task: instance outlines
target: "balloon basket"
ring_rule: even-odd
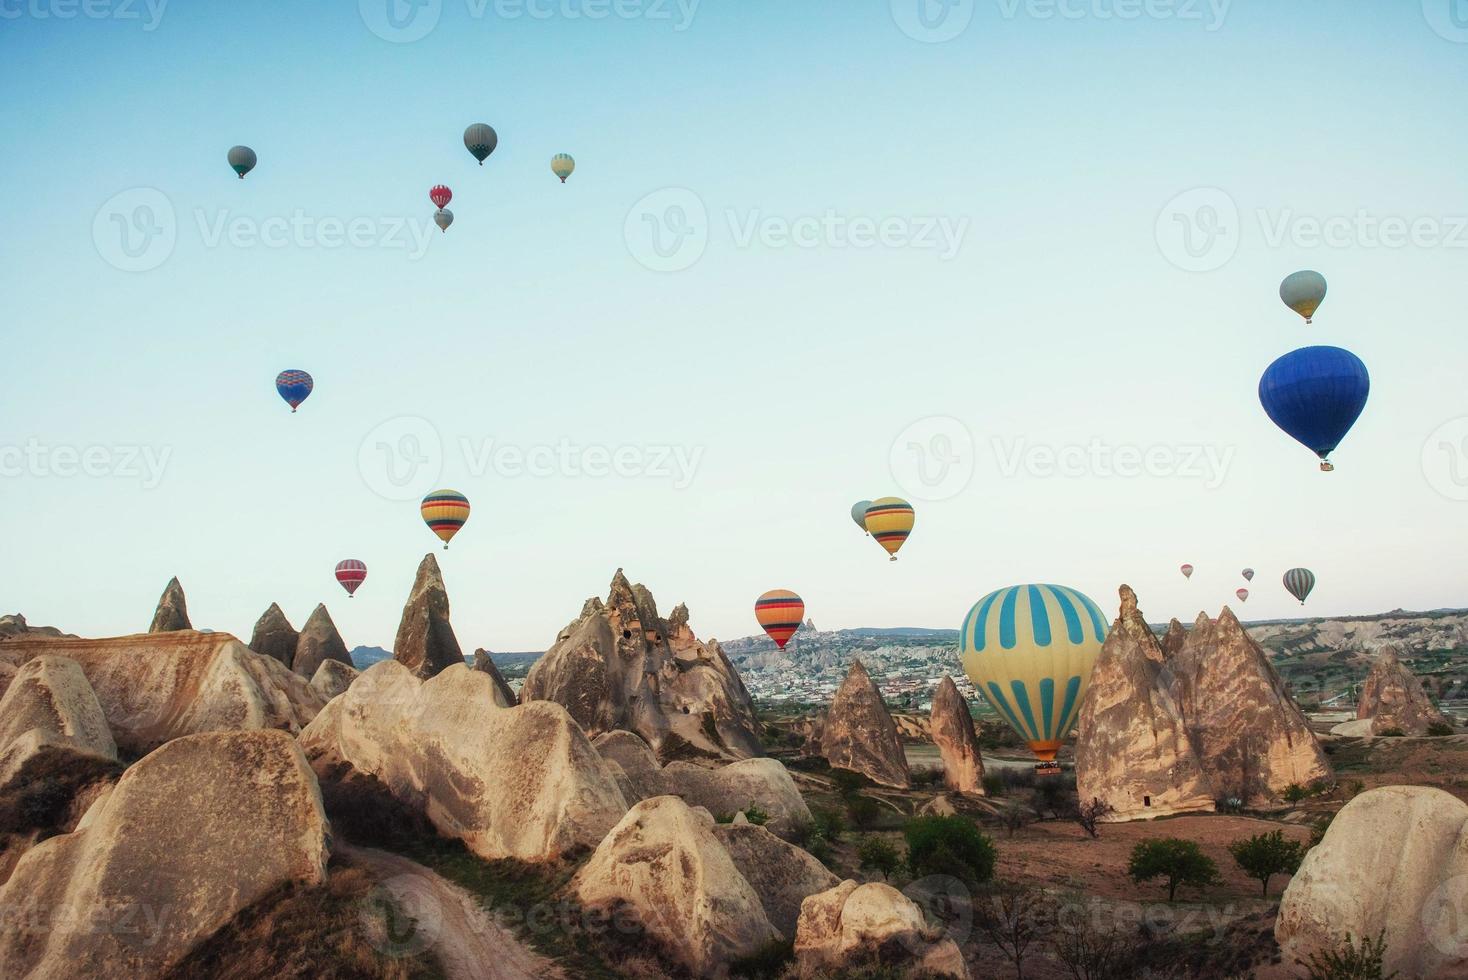
[[[1058,762],[1052,761],[1036,763],[1034,769],[1037,776],[1056,776],[1060,775],[1062,771]]]
[[[889,558],[889,562],[894,562],[898,560],[896,555],[894,555]]]
[[[1320,468],[1321,472],[1334,472],[1335,470],[1333,463],[1326,461],[1322,461],[1320,464]]]

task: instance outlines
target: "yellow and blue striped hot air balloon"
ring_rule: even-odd
[[[574,171],[576,166],[575,161],[569,154],[559,153],[552,157],[551,168],[555,176],[559,177],[563,184],[567,179]]]
[[[962,626],[959,649],[963,667],[974,684],[1042,762],[1042,768],[1054,768],[1055,755],[1076,720],[1095,660],[1107,634],[1107,621],[1094,601],[1072,588],[1046,584],[1015,585],[988,594],[971,608]]]
[[[453,490],[444,489],[431,492],[423,499],[420,509],[423,520],[428,526],[444,543],[444,548],[448,549],[448,543],[466,522],[470,512],[470,506],[466,496]]]
[[[911,503],[896,497],[882,497],[870,503],[864,515],[864,525],[867,530],[895,561],[897,552],[903,545],[910,534],[915,522],[915,514]]]

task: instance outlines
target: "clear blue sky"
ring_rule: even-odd
[[[403,44],[381,38],[382,3],[170,2],[156,21],[142,3],[64,19],[64,0],[0,2],[4,259],[0,606],[72,631],[102,636],[142,630],[169,575],[182,578],[195,624],[242,634],[272,600],[298,625],[325,600],[349,644],[389,644],[418,559],[437,546],[411,500],[387,499],[373,431],[438,434],[432,481],[469,495],[474,514],[442,560],[463,645],[540,650],[621,565],[667,608],[686,600],[701,635],[752,634],[752,600],[767,587],[795,588],[818,626],[957,626],[973,600],[1014,581],[1065,582],[1114,612],[1116,584],[1129,581],[1152,619],[1217,610],[1255,566],[1248,617],[1296,614],[1278,576],[1299,563],[1319,574],[1311,614],[1467,604],[1462,502],[1447,457],[1423,470],[1429,433],[1468,413],[1461,292],[1468,245],[1461,96],[1468,83],[1468,49],[1415,3],[1233,2],[1219,24],[1206,3],[1153,1],[1171,17],[1120,18],[1130,0],[1067,0],[1061,17],[1043,0],[984,1],[951,40],[912,38],[907,1],[711,0],[687,11],[662,0],[622,0],[624,16],[590,19],[599,0],[554,0],[535,9],[449,0],[416,8],[427,35]],[[1272,358],[1313,341],[1352,348],[1371,368],[1372,401],[1327,476],[1262,414],[1254,388]],[[461,443],[517,446],[682,447],[699,461],[688,486],[668,476],[517,475],[479,466]],[[929,416],[955,417],[973,438],[971,481],[928,502],[889,463],[894,438]],[[1200,446],[1229,459],[1221,480],[1160,472],[1131,478],[1007,465],[1010,453],[1091,445],[1187,455]],[[1204,256],[1205,272],[1179,268],[1170,201],[1198,187],[1220,189],[1238,210],[1231,247]],[[848,521],[850,503],[888,493],[914,500],[918,527],[895,564]],[[116,221],[157,198],[175,239],[148,271],[126,271]],[[673,230],[692,221],[708,239],[687,269],[659,272],[641,235],[647,206]],[[888,223],[892,242],[860,249],[839,226],[803,246],[781,242],[780,223],[827,216]],[[1308,220],[1426,220],[1419,242],[1392,248],[1354,227],[1336,243],[1311,242]],[[1277,282],[1300,267],[1324,271],[1332,291],[1313,328],[1279,305]],[[293,416],[271,384],[285,367],[311,371],[317,391]],[[501,146],[481,169],[461,146],[462,128],[478,120],[496,126]],[[346,556],[368,563],[368,581],[350,603],[331,577]],[[923,246],[930,217],[964,229],[956,255]],[[450,185],[457,223],[440,237],[426,190]],[[236,181],[224,155],[237,142],[259,151],[257,171]],[[356,220],[368,244],[321,248],[315,237]],[[129,446],[169,454],[155,486],[131,459]],[[277,248],[237,237],[282,221],[298,223]],[[66,452],[94,448],[94,475],[71,473]],[[579,162],[565,187],[548,170],[560,150]],[[405,219],[430,239],[425,248],[397,229]]]

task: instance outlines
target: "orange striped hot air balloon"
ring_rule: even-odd
[[[865,513],[864,521],[866,529],[889,554],[892,561],[896,561],[896,554],[911,533],[915,520],[914,508],[906,501],[896,497],[883,497],[872,502]]]
[[[791,637],[802,624],[804,612],[804,603],[796,593],[782,589],[767,591],[755,602],[755,614],[758,622],[782,651]]]
[[[444,489],[432,492],[423,499],[420,510],[424,521],[437,536],[445,542],[444,547],[448,549],[448,543],[466,522],[470,512],[470,506],[466,497],[456,491]]]

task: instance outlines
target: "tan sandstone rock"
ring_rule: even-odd
[[[1127,585],[1120,586],[1121,610],[1097,658],[1078,717],[1076,752],[1077,793],[1080,800],[1100,799],[1114,808],[1107,820],[1124,821],[1215,809],[1215,798],[1164,676],[1165,652],[1138,609],[1136,593]]]
[[[943,762],[943,783],[952,791],[974,795],[984,795],[983,781],[984,770],[978,737],[969,706],[951,677],[945,674],[935,692],[932,705],[930,727],[932,740],[940,751]]]
[[[20,775],[25,763],[45,750],[116,760],[117,749],[99,702],[81,669],[74,661],[58,656],[37,656],[20,668],[0,701],[0,788],[6,787]]]
[[[185,596],[178,579],[175,577],[170,579],[161,596],[151,623],[148,632],[155,633],[192,630],[187,611]]]
[[[673,762],[663,767],[662,774],[670,794],[679,796],[692,806],[703,806],[716,815],[732,815],[756,805],[768,815],[768,829],[783,836],[811,822],[813,816],[785,766],[776,759],[763,758],[744,760],[711,769],[684,762]]]
[[[649,937],[670,957],[700,977],[726,977],[728,961],[756,953],[781,938],[766,914],[759,895],[743,875],[709,823],[676,797],[659,797],[637,803],[605,838],[571,883],[571,892],[588,909],[625,908],[634,913]]]
[[[1275,929],[1286,963],[1342,948],[1348,933],[1356,941],[1383,933],[1387,949],[1383,972],[1425,980],[1468,977],[1468,928],[1461,920],[1461,910],[1468,897],[1468,806],[1439,789],[1416,786],[1388,786],[1360,794],[1337,813],[1320,844],[1311,849],[1283,895]]]
[[[119,749],[139,756],[174,738],[209,731],[275,728],[296,734],[312,719],[325,703],[306,681],[274,659],[256,654],[230,634],[181,631],[101,639],[11,639],[3,644],[5,653],[24,661],[52,653],[77,662],[98,698]]]
[[[278,605],[273,602],[254,625],[249,646],[256,653],[274,658],[288,667],[292,666],[299,639],[299,635]]]
[[[1372,734],[1379,734],[1395,728],[1407,735],[1425,735],[1432,724],[1450,725],[1449,721],[1430,699],[1419,680],[1399,659],[1397,649],[1389,645],[1382,647],[1362,688],[1359,699],[1357,718],[1371,720]]]
[[[0,908],[6,909],[6,928],[0,931],[0,976],[33,980],[74,980],[79,977],[156,978],[241,910],[285,883],[318,884],[326,878],[327,825],[316,780],[292,738],[281,732],[229,732],[178,738],[131,766],[111,791],[94,803],[75,832],[51,838],[26,853],[0,891]]]
[[[327,659],[322,662],[311,677],[310,686],[324,701],[329,701],[345,691],[360,674],[355,668],[334,659]]]
[[[633,795],[626,801],[630,804],[656,796],[670,795],[669,783],[649,745],[636,734],[621,729],[602,733],[593,740],[593,744],[602,758],[619,766],[628,780]]]
[[[0,617],[0,642],[13,637],[20,636],[51,637],[75,637],[71,634],[67,634],[54,627],[38,627],[30,626],[23,615],[17,614],[8,614]]]
[[[877,687],[860,661],[856,659],[838,690],[826,715],[822,731],[822,754],[832,766],[861,773],[877,784],[906,789],[911,781],[904,751],[891,715]]]
[[[752,825],[739,813],[731,824],[721,824],[714,827],[714,834],[724,846],[735,866],[754,889],[769,920],[787,941],[794,939],[803,899],[837,886],[841,881],[813,856],[760,826]]]
[[[441,834],[460,839],[480,857],[546,861],[598,843],[627,810],[613,773],[561,706],[541,701],[505,709],[496,703],[490,676],[458,663],[424,682],[396,660],[380,662],[367,670],[301,734],[301,745],[311,758],[339,759],[380,780],[399,800],[422,809]]]
[[[883,962],[890,964],[893,953],[903,950],[909,975],[948,977],[968,980],[969,973],[956,942],[929,930],[919,907],[895,888],[879,883],[861,884],[848,879],[833,889],[808,897],[802,905],[795,943],[795,952],[801,978],[822,977],[870,963],[882,955]]]
[[[476,649],[473,656],[473,669],[481,671],[489,675],[494,683],[497,701],[502,707],[510,707],[519,703],[519,697],[502,676],[489,653],[482,649]]]
[[[429,552],[420,563],[412,590],[403,611],[393,647],[393,658],[421,679],[431,677],[450,667],[465,664],[463,654],[450,623],[450,608],[445,586],[435,555]]]
[[[291,666],[296,673],[309,679],[314,677],[319,667],[327,661],[335,661],[352,668],[352,662],[349,652],[324,604],[318,604],[307,621],[300,634]]]

